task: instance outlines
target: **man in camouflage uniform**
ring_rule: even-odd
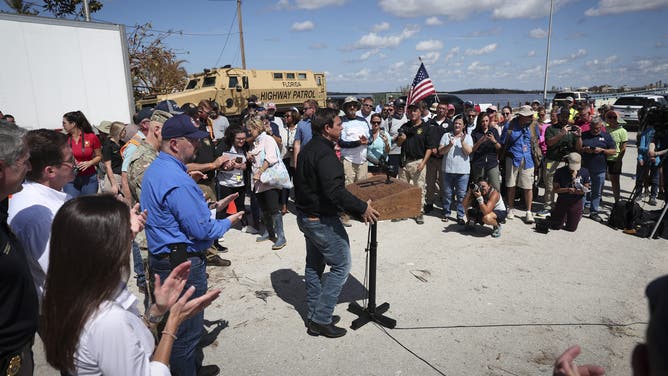
[[[158,155],[160,146],[162,140],[161,133],[162,126],[165,121],[173,116],[169,113],[164,111],[155,110],[150,123],[146,137],[140,144],[137,149],[130,158],[128,169],[128,181],[133,202],[133,204],[139,201],[141,193],[141,186],[144,173],[148,167]]]

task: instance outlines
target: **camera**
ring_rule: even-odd
[[[472,183],[469,185],[469,189],[474,192],[479,191],[480,191],[480,186],[476,183]]]
[[[235,159],[235,163],[241,163],[243,162],[243,158],[241,157],[236,157]]]
[[[294,151],[294,147],[293,146],[289,146],[287,149],[288,152],[292,153]]]

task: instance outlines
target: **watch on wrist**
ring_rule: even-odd
[[[150,313],[150,309],[149,312],[144,315],[145,320],[149,323],[152,324],[158,324],[163,320],[164,316],[164,314],[162,315],[155,316]]]

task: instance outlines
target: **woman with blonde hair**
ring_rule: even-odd
[[[282,216],[279,206],[279,198],[282,187],[276,187],[261,181],[261,175],[268,169],[281,162],[281,157],[278,145],[271,135],[271,128],[268,120],[265,120],[258,116],[254,116],[247,120],[246,125],[254,139],[247,158],[252,161],[252,171],[253,191],[257,198],[262,214],[265,227],[265,232],[255,240],[258,242],[269,240],[274,242],[272,249],[277,250],[282,249],[287,243],[284,233]]]
[[[125,137],[126,131],[126,124],[116,121],[111,124],[109,134],[105,139],[102,146],[102,158],[104,165],[105,173],[105,178],[102,183],[100,191],[106,193],[111,193],[115,195],[121,193],[121,169],[123,161],[121,150],[125,143],[121,140]]]

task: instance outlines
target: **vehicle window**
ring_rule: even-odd
[[[286,79],[289,79],[294,80],[295,78],[295,73],[286,73]]]
[[[317,79],[317,86],[321,86],[322,84],[322,77],[318,76]]]
[[[195,88],[197,85],[199,80],[197,79],[193,79],[189,81],[186,87],[186,90]]]
[[[557,93],[554,98],[555,100],[560,99],[564,99],[570,96],[575,98],[575,97],[574,93]]]
[[[202,87],[208,87],[215,86],[216,76],[209,76],[204,78]]]
[[[298,73],[298,79],[301,80],[306,80],[307,76],[306,78],[306,73]]]
[[[278,79],[283,79],[283,73],[273,73],[273,77],[275,80]]]
[[[668,105],[668,101],[663,97],[658,97],[660,98],[656,98],[655,100],[659,105],[663,105],[664,106]]]
[[[645,99],[642,97],[621,97],[617,99],[617,100],[614,104],[614,106],[620,106],[618,105],[629,106],[643,106]]]
[[[238,77],[234,76],[230,77],[229,78],[229,83],[228,87],[231,88],[236,88],[234,87],[238,86]]]
[[[244,89],[248,89],[249,87],[248,77],[247,76],[243,76],[242,79],[242,84]]]

